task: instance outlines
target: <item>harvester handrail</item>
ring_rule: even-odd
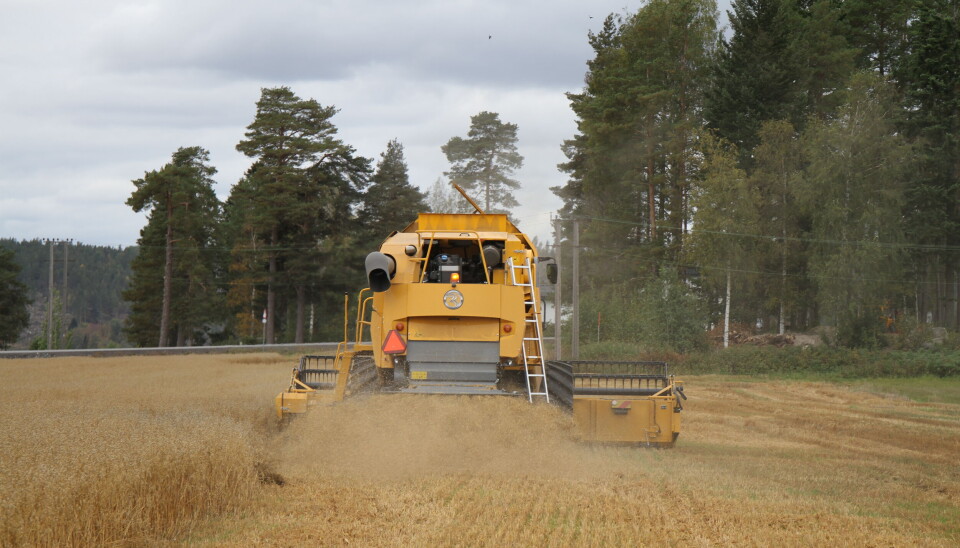
[[[361,344],[362,338],[362,328],[364,324],[369,327],[373,325],[371,320],[366,320],[366,307],[367,303],[373,300],[373,296],[363,297],[365,292],[369,291],[369,288],[363,288],[358,295],[358,309],[357,322],[355,336],[355,342],[357,345]],[[371,308],[371,312],[376,311]]]

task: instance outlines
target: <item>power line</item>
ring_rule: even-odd
[[[716,231],[693,227],[690,233],[697,231],[709,234],[774,241],[782,240],[803,243],[814,243],[834,245],[873,247],[882,247],[900,249],[911,249],[933,251],[960,251],[960,245],[903,243],[859,240],[841,240],[817,238],[784,236],[778,235],[759,234],[725,231]],[[582,220],[588,220],[639,227],[646,226],[646,223],[590,216],[577,216]],[[674,231],[686,230],[678,227],[661,225],[657,225],[660,229]]]

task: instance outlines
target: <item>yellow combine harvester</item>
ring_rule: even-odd
[[[514,395],[561,404],[571,410],[582,439],[588,441],[671,446],[679,434],[682,384],[667,374],[666,364],[659,362],[547,362],[544,357],[541,303],[536,271],[543,262],[550,283],[556,281],[556,265],[539,257],[531,241],[502,214],[484,214],[464,192],[477,214],[422,214],[404,230],[391,234],[376,252],[370,253],[365,260],[369,287],[360,292],[354,343],[349,345],[346,324],[344,340],[334,357],[304,356],[293,372],[290,387],[275,398],[278,417],[305,413],[311,404],[336,402],[353,393],[371,390],[417,394]],[[366,333],[372,342],[362,342]]]

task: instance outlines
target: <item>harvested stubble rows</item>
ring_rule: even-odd
[[[0,539],[4,544],[181,543],[222,546],[273,545],[663,545],[913,545],[948,546],[960,543],[960,405],[913,402],[829,384],[797,382],[745,382],[717,377],[688,377],[684,430],[676,448],[662,451],[576,444],[569,419],[555,408],[506,398],[371,396],[316,410],[281,431],[270,423],[272,396],[284,386],[293,358],[248,355],[0,362]]]

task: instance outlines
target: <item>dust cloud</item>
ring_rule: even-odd
[[[616,448],[597,448],[578,443],[571,417],[555,406],[543,404],[531,405],[525,398],[403,395],[372,395],[345,401],[336,405],[314,408],[304,417],[297,419],[280,435],[275,469],[287,479],[333,476],[362,479],[404,479],[446,475],[468,474],[472,476],[523,477],[568,477],[578,479],[616,473],[616,459],[610,459]]]

